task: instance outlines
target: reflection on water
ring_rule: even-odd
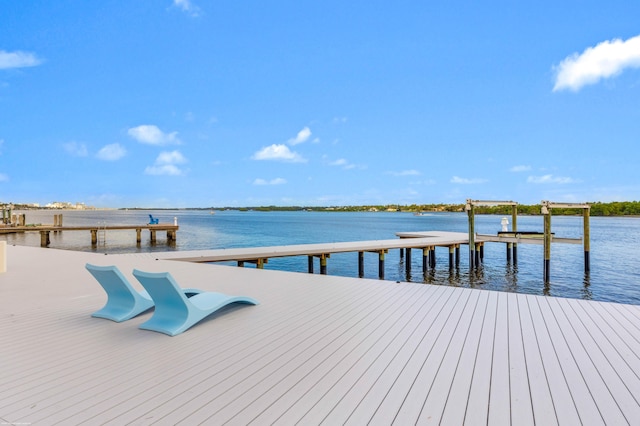
[[[589,272],[585,272],[583,280],[583,284],[582,297],[580,298],[587,300],[592,300],[593,296],[591,291],[590,288],[591,283],[590,282],[590,274]]]
[[[429,216],[414,216],[409,213],[254,212],[224,211],[211,215],[209,211],[176,211],[64,211],[64,225],[93,226],[97,224],[118,225],[138,225],[147,223],[149,213],[166,223],[176,219],[180,227],[175,241],[168,245],[164,233],[159,232],[157,242],[151,243],[148,231],[143,231],[141,244],[136,244],[136,231],[107,231],[105,242],[91,248],[89,231],[51,232],[51,247],[101,253],[124,253],[232,248],[382,239],[394,239],[396,232],[426,231],[433,230],[467,232],[467,218],[465,213],[436,213]],[[385,279],[391,281],[401,281],[566,297],[640,304],[640,270],[634,250],[640,240],[640,218],[595,218],[591,219],[591,273],[584,275],[584,253],[581,245],[553,244],[551,255],[551,282],[545,285],[542,272],[543,254],[541,245],[518,244],[518,265],[506,259],[504,243],[488,243],[484,245],[484,261],[479,268],[469,269],[467,245],[462,247],[459,266],[449,269],[449,248],[436,247],[436,269],[429,267],[424,271],[421,250],[412,250],[411,256],[400,256],[400,250],[391,250],[385,256]],[[358,253],[331,254],[327,267],[328,274],[358,277]],[[582,238],[582,217],[558,217],[553,218],[553,230],[558,237]],[[265,268],[307,273],[308,264],[306,256],[292,258],[270,259]],[[494,234],[500,229],[501,216],[477,215],[476,227],[477,233]],[[40,246],[40,235],[36,231],[22,234],[6,234],[0,236],[10,244]],[[525,231],[542,231],[542,217],[523,216],[518,218],[518,229]],[[26,211],[27,223],[53,224],[53,211]],[[378,278],[378,253],[365,253],[365,278]]]

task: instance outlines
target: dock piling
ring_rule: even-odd
[[[455,246],[453,245],[451,245],[448,247],[449,251],[449,270],[455,269],[454,268],[454,258]]]
[[[327,259],[331,256],[328,254],[323,254],[321,255],[320,256],[320,272],[322,275],[326,275],[327,273]]]
[[[384,264],[385,254],[388,250],[380,250],[379,252],[378,250],[379,258],[379,279],[384,280],[385,274],[385,266]]]
[[[543,273],[544,283],[546,284],[550,282],[550,265],[551,243],[551,212],[547,204],[543,203],[541,212],[544,216],[544,250]]]
[[[590,226],[589,222],[590,212],[590,208],[583,208],[583,235],[584,257],[584,265],[585,273],[589,274],[590,270]]]

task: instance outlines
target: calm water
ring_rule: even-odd
[[[552,244],[551,283],[545,287],[542,278],[543,249],[541,245],[518,245],[518,266],[506,263],[505,244],[489,243],[485,245],[485,265],[478,271],[469,271],[467,246],[461,247],[461,268],[450,272],[448,266],[448,249],[437,248],[437,270],[423,274],[421,250],[413,250],[411,276],[406,276],[406,259],[400,258],[398,250],[391,250],[386,257],[385,278],[391,281],[408,281],[505,291],[640,304],[640,271],[635,250],[640,240],[640,218],[608,218],[592,217],[591,222],[591,272],[589,276],[584,275],[583,250],[582,245]],[[396,232],[437,230],[467,232],[467,216],[463,213],[436,213],[417,217],[409,213],[263,212],[222,211],[211,215],[209,211],[153,211],[153,215],[160,218],[160,222],[172,222],[176,216],[180,227],[175,245],[166,246],[164,233],[158,233],[158,243],[150,245],[148,232],[143,232],[143,243],[136,248],[134,231],[107,231],[106,243],[91,249],[89,232],[71,232],[51,233],[51,248],[114,253],[209,249],[384,239],[394,239]],[[64,225],[129,224],[148,224],[148,211],[64,211]],[[328,262],[328,274],[357,277],[357,253],[332,254]],[[582,217],[552,217],[552,229],[556,237],[582,237]],[[265,268],[300,272],[307,272],[307,261],[305,257],[270,259]],[[495,234],[500,228],[501,216],[479,216],[475,217],[477,233]],[[1,235],[10,244],[40,246],[40,233]],[[519,216],[518,229],[524,231],[543,231],[542,217]],[[53,211],[27,211],[27,223],[53,224]],[[378,256],[373,253],[365,253],[365,273],[368,278],[378,278]],[[316,259],[316,273],[320,269]]]

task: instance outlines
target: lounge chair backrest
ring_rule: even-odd
[[[189,313],[187,298],[182,290],[168,272],[156,273],[145,272],[134,269],[133,274],[140,282],[154,301],[156,306],[154,315],[160,318],[166,318],[171,321],[177,317],[186,317]]]
[[[135,303],[135,298],[134,294],[137,293],[126,278],[122,274],[118,268],[114,266],[98,266],[90,264],[86,264],[85,267],[96,279],[101,284],[108,296],[110,300],[120,306],[128,308],[133,307]]]

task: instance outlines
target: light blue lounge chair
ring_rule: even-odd
[[[133,274],[147,291],[155,303],[155,311],[149,320],[141,324],[139,328],[163,333],[174,336],[185,331],[200,321],[227,305],[234,303],[255,305],[259,303],[252,298],[239,296],[230,296],[225,294],[213,292],[203,292],[190,298],[185,297],[184,293],[169,273],[152,273],[140,271],[134,269]]]
[[[153,217],[150,213],[149,216],[150,220],[149,225],[152,225],[159,224],[159,219],[157,218],[153,218]]]
[[[107,301],[104,307],[92,314],[93,317],[104,318],[117,322],[121,322],[134,317],[148,310],[154,306],[153,300],[146,291],[136,291],[116,266],[98,266],[87,263],[85,267],[101,285],[107,294]],[[190,297],[202,291],[195,289],[184,289],[186,297]]]

